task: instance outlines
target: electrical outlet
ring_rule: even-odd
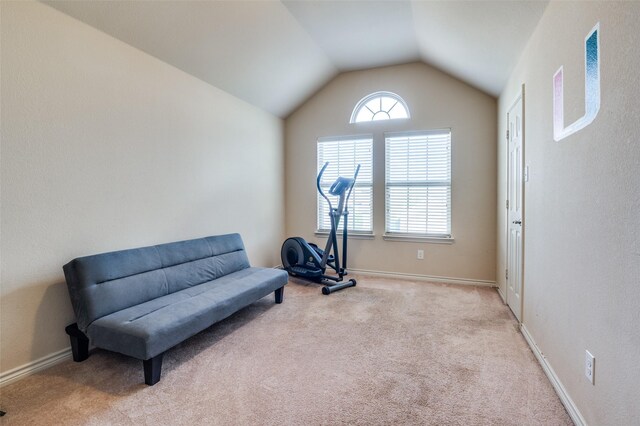
[[[585,360],[585,375],[589,381],[594,385],[595,360],[595,357],[587,350],[586,349]]]
[[[417,250],[417,259],[422,260],[424,259],[424,250]]]

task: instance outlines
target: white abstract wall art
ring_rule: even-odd
[[[554,140],[559,141],[576,132],[584,128],[592,122],[598,114],[600,107],[600,56],[599,33],[599,21],[585,38],[585,114],[573,123],[564,128],[563,84],[563,66],[560,67],[553,77],[553,94]]]

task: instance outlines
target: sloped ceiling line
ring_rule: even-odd
[[[284,118],[340,72],[420,61],[436,67],[493,96],[499,95],[519,55],[549,2],[533,1],[504,2],[500,1],[416,1],[403,0],[325,1],[321,0],[203,1],[176,0],[163,2],[88,0],[83,1],[59,0],[43,2],[118,39],[277,116]]]

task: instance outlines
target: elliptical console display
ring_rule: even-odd
[[[338,197],[338,204],[335,208],[321,188],[321,178],[330,162],[325,163],[317,177],[317,189],[322,197],[328,202],[331,227],[330,233],[324,250],[314,244],[307,242],[303,237],[292,237],[285,240],[281,250],[282,263],[285,270],[292,276],[299,277],[323,284],[322,293],[326,295],[356,285],[356,280],[352,279],[342,282],[347,270],[348,212],[347,203],[352,191],[361,165],[357,165],[353,178],[338,177],[329,190],[330,194]],[[342,265],[338,249],[337,230],[341,220],[343,220],[342,251]],[[337,275],[326,275],[327,266],[335,271]]]

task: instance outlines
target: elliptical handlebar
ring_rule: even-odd
[[[345,207],[346,209],[346,204],[348,201],[350,197],[352,191],[355,185],[355,183],[357,179],[361,165],[359,164],[358,164],[355,171],[352,184],[351,185],[349,189],[349,191],[345,200]]]
[[[328,203],[331,211],[333,207],[332,206],[330,199],[325,195],[321,188],[321,179],[325,171],[329,164],[329,162],[325,162],[324,166],[322,168],[317,177],[317,187],[318,191],[321,195]]]
[[[339,192],[347,190],[344,185],[347,181],[348,183],[348,191],[343,203],[342,198],[344,192],[342,192],[341,197],[341,202],[340,206],[344,205],[345,208],[355,184],[361,166],[362,165],[358,164],[355,171],[353,178],[351,179],[339,177],[337,181],[333,184],[329,191],[333,195],[337,195]],[[334,210],[331,202],[324,192],[321,187],[321,183],[322,177],[325,171],[329,164],[329,162],[325,162],[322,168],[317,177],[317,189],[321,196],[328,202],[330,211]],[[336,188],[337,193],[334,193],[334,188]]]

